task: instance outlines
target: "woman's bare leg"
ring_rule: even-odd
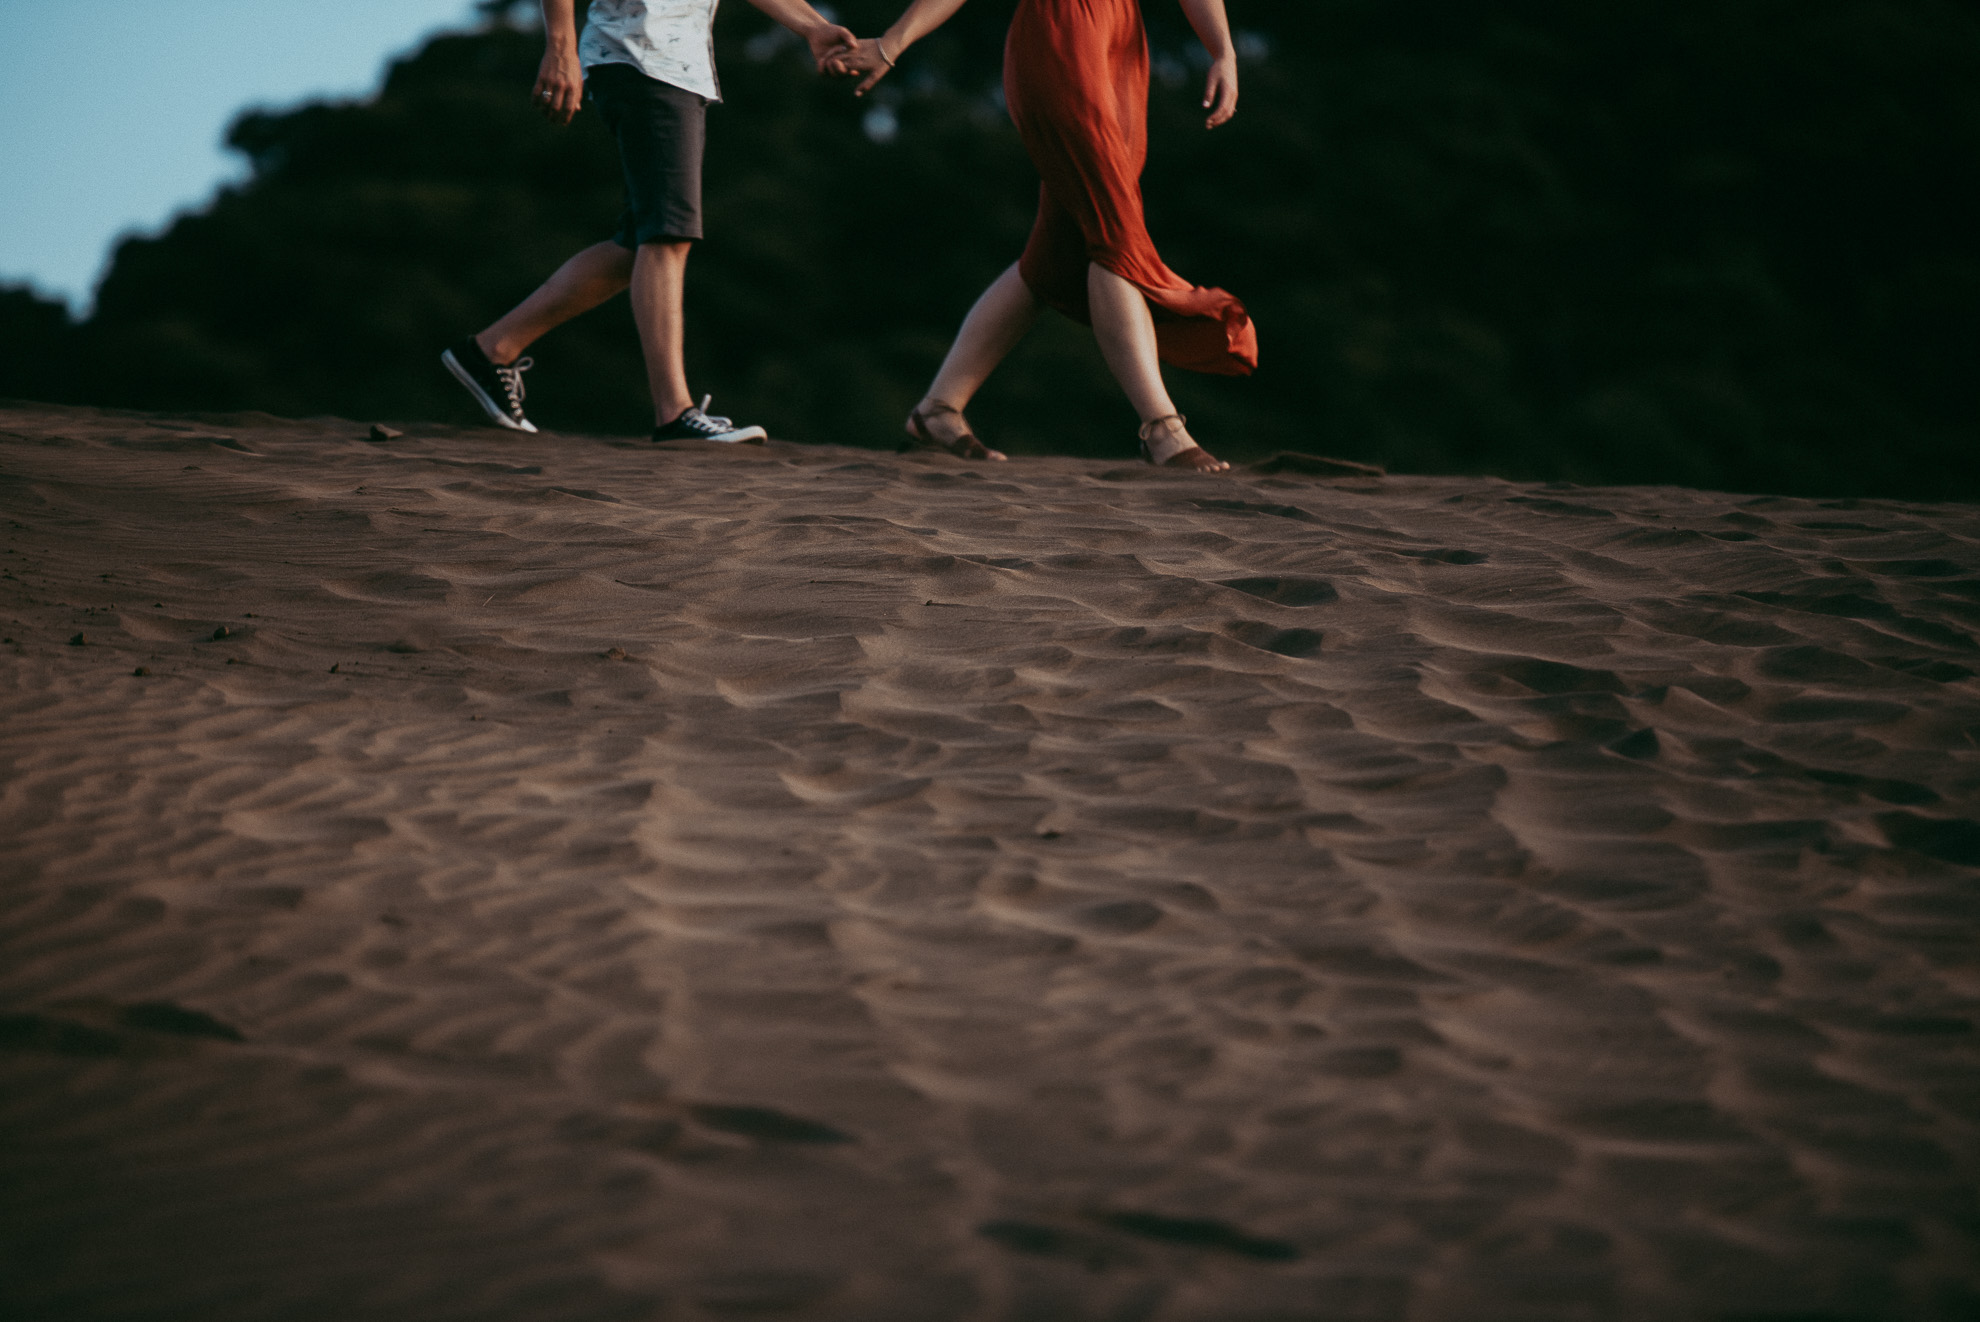
[[[1134,285],[1095,263],[1088,268],[1088,296],[1093,328],[1105,361],[1143,422],[1143,436],[1153,460],[1160,464],[1186,450],[1199,448],[1183,426],[1162,378],[1153,321],[1145,296]],[[1219,471],[1229,466],[1205,454],[1192,466]],[[1168,419],[1160,428],[1150,425]]]
[[[1035,322],[1043,306],[1023,281],[1014,262],[984,291],[967,315],[933,382],[914,412],[936,440],[950,443],[968,430],[959,413]],[[1003,459],[1002,453],[990,451],[995,458]]]
[[[1012,264],[984,291],[967,315],[923,402],[943,404],[961,410],[1035,322],[1042,306],[1020,275],[1017,263]]]
[[[532,342],[557,326],[597,306],[627,289],[634,266],[634,253],[609,241],[589,246],[565,262],[549,279],[513,310],[474,337],[482,350],[493,363],[506,365],[520,356]]]
[[[1132,284],[1095,263],[1088,268],[1088,296],[1093,329],[1104,359],[1144,424],[1177,413],[1161,375],[1153,321],[1144,295]]]

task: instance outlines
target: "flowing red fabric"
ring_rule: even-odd
[[[1178,367],[1209,373],[1244,376],[1257,367],[1256,331],[1240,301],[1222,289],[1195,287],[1164,265],[1146,229],[1139,180],[1146,161],[1149,55],[1138,0],[1020,0],[1006,42],[1004,84],[1009,110],[1042,181],[1039,213],[1020,263],[1020,274],[1033,292],[1058,311],[1090,325],[1086,272],[1090,261],[1136,285],[1150,301],[1161,359]]]

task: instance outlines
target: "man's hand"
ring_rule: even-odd
[[[817,71],[822,74],[838,72],[833,59],[857,45],[856,36],[848,29],[831,23],[822,22],[804,31],[804,37],[814,59]]]
[[[560,50],[553,46],[544,53],[532,91],[533,104],[546,118],[559,125],[568,125],[579,111],[583,95],[583,69],[574,47]]]
[[[855,96],[862,96],[893,68],[893,61],[887,57],[881,39],[858,40],[827,63],[825,71],[841,75],[858,77],[862,79],[855,91]]]
[[[1207,78],[1203,106],[1211,112],[1206,119],[1206,129],[1213,129],[1229,121],[1234,115],[1238,97],[1238,81],[1237,60],[1235,54],[1229,54],[1212,62]]]

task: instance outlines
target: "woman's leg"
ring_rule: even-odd
[[[962,411],[985,381],[1034,324],[1042,306],[1021,277],[1015,262],[984,291],[967,315],[943,363],[922,402]]]
[[[1088,297],[1093,329],[1104,359],[1144,424],[1177,413],[1161,375],[1153,320],[1145,297],[1138,288],[1101,266],[1093,264],[1088,267]]]
[[[1162,378],[1153,321],[1146,298],[1136,286],[1095,263],[1088,268],[1089,307],[1094,331],[1105,361],[1143,422],[1143,438],[1153,462],[1164,464],[1184,451],[1198,448],[1182,424]],[[1220,471],[1228,465],[1210,458],[1206,452],[1188,466]],[[1169,419],[1160,428],[1150,425]]]
[[[908,435],[920,443],[934,442],[965,458],[1004,460],[1003,453],[989,449],[975,438],[961,412],[984,382],[1033,325],[1043,305],[1024,282],[1015,262],[986,289],[969,311],[930,388],[907,420]]]

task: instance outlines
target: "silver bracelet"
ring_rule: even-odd
[[[887,55],[884,46],[884,42],[880,39],[876,39],[876,47],[881,57],[889,69],[895,68],[895,61]]]

